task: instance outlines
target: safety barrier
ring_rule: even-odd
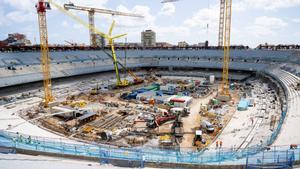
[[[249,169],[256,169],[264,167],[280,169],[283,168],[292,168],[295,158],[294,153],[296,152],[288,150],[287,150],[285,151],[272,151],[264,152],[261,154],[256,155],[249,157],[247,157],[246,164],[246,168]]]
[[[3,131],[0,131],[0,146],[34,151],[52,153],[62,155],[70,155],[90,157],[95,157],[101,159],[116,159],[130,161],[150,162],[157,163],[172,163],[177,164],[181,163],[188,164],[226,164],[231,163],[243,165],[247,163],[246,159],[256,155],[256,156],[269,151],[264,150],[259,146],[246,149],[248,150],[238,151],[228,149],[208,150],[202,152],[192,151],[169,150],[154,148],[149,148],[145,147],[141,148],[122,148],[102,145],[82,144],[78,143],[74,144],[65,140],[53,139],[40,137],[36,137]],[[275,147],[274,150],[275,154],[278,154],[289,149],[289,147]],[[300,160],[300,146],[299,148],[291,151],[295,152],[294,159]],[[279,158],[282,162],[281,156],[275,159]]]

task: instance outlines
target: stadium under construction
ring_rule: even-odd
[[[162,47],[137,47],[115,46],[114,40],[126,34],[113,35],[114,20],[107,34],[102,33],[93,26],[93,14],[97,12],[107,14],[142,18],[142,15],[78,6],[70,3],[62,7],[51,0],[47,1],[39,0],[36,6],[39,20],[41,46],[7,46],[0,49],[0,158],[4,159],[0,166],[12,166],[12,162],[18,166],[32,166],[21,160],[25,158],[35,164],[60,168],[86,168],[95,167],[112,168],[116,167],[143,168],[289,168],[300,163],[300,133],[297,128],[300,120],[299,108],[300,98],[300,50],[285,50],[237,48],[230,47],[231,0],[221,0],[220,11],[220,24],[219,45],[215,47],[166,46]],[[91,46],[82,48],[72,44],[71,47],[49,47],[46,20],[46,12],[50,8],[50,4],[90,30]],[[89,25],[71,13],[70,9],[88,11],[90,22]],[[106,47],[99,47],[95,41],[97,34],[109,42]],[[77,160],[83,163],[74,165]],[[173,3],[167,0],[162,3]]]

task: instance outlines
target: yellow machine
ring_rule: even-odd
[[[117,60],[119,66],[120,65],[128,74],[130,76],[134,79],[134,84],[139,84],[144,82],[144,80],[136,75],[130,70],[121,63],[118,61]],[[113,56],[105,51],[104,49],[103,52],[112,59],[114,60]]]
[[[50,59],[48,45],[48,36],[47,29],[46,14],[46,10],[50,10],[50,6],[48,2],[44,2],[44,0],[39,0],[36,6],[37,11],[38,15],[39,27],[40,36],[41,56],[41,62],[42,70],[44,78],[43,82],[44,84],[44,106],[47,107],[49,106],[49,103],[53,101],[52,88],[51,78],[50,69]]]
[[[218,96],[220,100],[224,101],[228,101],[231,99],[229,91],[229,65],[230,59],[229,61],[230,55],[230,39],[231,25],[232,5],[232,0],[220,0],[220,13],[219,28],[218,45],[220,47],[224,47],[223,70],[222,76],[221,91]],[[177,0],[165,0],[164,3],[175,2],[179,0]]]
[[[115,68],[117,81],[116,84],[119,87],[124,87],[129,85],[129,82],[126,80],[121,80],[119,73],[118,64],[118,63],[114,47],[114,40],[121,37],[125,36],[128,34],[124,34],[113,36],[111,35],[115,24],[115,21],[113,21],[110,27],[108,34],[103,33],[95,28],[95,27],[88,24],[82,20],[78,17],[67,11],[62,7],[51,0],[48,1],[52,4],[62,12],[69,16],[84,26],[89,29],[92,29],[92,31],[108,40],[108,42],[111,47],[112,54],[113,58],[113,63]]]
[[[69,106],[74,107],[83,108],[88,104],[84,101],[75,101],[69,104],[71,105]]]
[[[231,24],[232,6],[232,0],[227,0],[223,1],[221,0],[221,9],[224,5],[225,11],[225,16],[224,20],[225,24],[224,35],[224,49],[223,68],[222,78],[221,87],[221,93],[218,95],[220,96],[219,98],[224,101],[228,101],[230,100],[229,85],[229,65],[230,59],[229,61],[230,55],[230,40]],[[222,2],[224,3],[226,3],[222,5]]]
[[[113,58],[114,65],[116,73],[117,82],[117,86],[120,87],[124,87],[129,85],[129,82],[125,79],[126,80],[121,80],[120,77],[119,72],[118,63],[114,47],[114,39],[116,39],[127,35],[128,34],[124,34],[111,37],[112,31],[115,25],[115,21],[113,21],[109,30],[108,35],[106,38],[108,40],[109,44],[111,47],[112,54]]]

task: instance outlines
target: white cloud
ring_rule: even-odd
[[[287,26],[287,23],[282,20],[283,19],[273,17],[261,16],[262,17],[257,17],[255,20],[255,24],[261,26],[274,29],[279,29],[284,27]]]
[[[134,28],[149,27],[153,26],[156,18],[152,15],[149,7],[148,6],[138,5],[135,6],[130,10],[126,7],[122,5],[120,5],[117,7],[117,11],[121,11],[123,12],[139,14],[145,17],[143,18],[130,17],[122,16],[115,16],[116,24],[117,26],[122,27]]]
[[[215,6],[211,8],[205,8],[201,9],[193,15],[190,19],[186,19],[184,22],[184,25],[190,28],[196,27],[204,32],[206,31],[208,25],[210,30],[216,31],[218,28],[219,13],[217,12],[219,7],[217,6]]]
[[[300,32],[295,32],[297,33],[294,33],[295,36],[300,38]]]
[[[155,26],[154,28],[155,32],[156,30],[157,36],[158,37],[165,41],[168,41],[168,37],[169,38],[173,36],[176,36],[174,37],[181,39],[179,38],[183,38],[186,37],[190,35],[190,30],[188,28],[181,26],[169,26],[165,27]]]
[[[36,21],[37,19],[37,15],[31,12],[21,11],[14,11],[12,12],[11,12],[7,14],[6,13],[6,17],[7,21],[11,21],[13,22],[20,23],[28,21]]]
[[[291,21],[296,23],[300,23],[300,19],[296,18],[292,19]]]
[[[67,3],[71,1],[73,3],[74,3],[74,5],[80,6],[84,6],[98,8],[104,8],[106,4],[109,1],[107,0],[70,0],[70,1],[68,0],[54,0],[55,2],[59,2],[62,6],[65,3]]]
[[[3,10],[0,6],[0,26],[4,25],[6,20],[5,19],[5,15]]]
[[[278,31],[287,26],[288,24],[282,20],[283,19],[272,17],[262,16],[256,18],[253,26],[250,26],[246,29],[248,30],[250,34],[257,36],[275,35],[276,35],[277,31]]]
[[[243,3],[244,7],[252,7],[260,9],[271,10],[279,9],[281,8],[285,8],[294,7],[300,5],[300,1],[298,0],[241,0],[240,3]]]
[[[175,5],[172,3],[164,3],[163,7],[161,9],[160,13],[161,15],[165,15],[169,16],[174,14],[176,9]]]
[[[23,11],[35,11],[35,5],[36,1],[34,0],[4,0],[4,3],[8,4],[12,7],[18,10]]]

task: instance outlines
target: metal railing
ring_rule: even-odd
[[[3,131],[0,131],[0,147],[5,147],[42,152],[53,153],[59,155],[70,155],[90,157],[94,157],[102,159],[118,159],[132,161],[150,162],[159,163],[170,163],[201,164],[226,164],[231,163],[245,165],[247,161],[250,157],[260,155],[268,151],[261,146],[252,147],[241,151],[237,151],[230,149],[222,149],[202,151],[203,152],[195,151],[190,151],[170,150],[155,148],[149,148],[145,147],[141,148],[123,148],[101,145],[82,144],[78,143],[74,144],[67,140],[46,138],[42,137],[36,137]],[[300,160],[300,146],[298,149],[292,150],[288,147],[274,147],[271,151],[277,154],[283,151],[293,151],[296,160]]]

